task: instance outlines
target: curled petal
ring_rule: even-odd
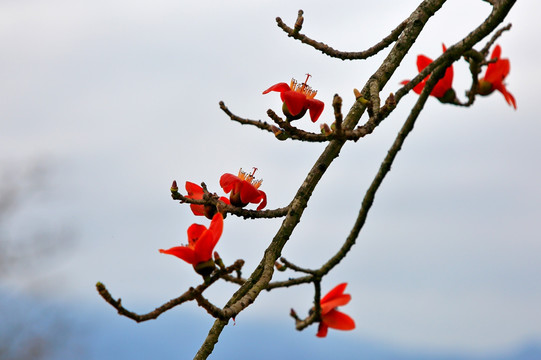
[[[220,185],[226,194],[227,193],[228,193],[236,187],[238,183],[242,181],[236,176],[232,174],[226,173],[221,176],[220,181]]]
[[[259,192],[261,196],[261,202],[257,208],[257,210],[261,210],[266,207],[267,203],[267,198],[266,193],[260,190],[259,191]]]
[[[307,99],[308,108],[310,113],[310,115],[312,122],[316,122],[320,116],[324,108],[324,104],[322,101],[315,99]]]
[[[263,92],[263,94],[266,94],[272,91],[280,92],[280,93],[291,90],[290,86],[287,83],[283,82],[282,83],[278,83],[272,86]]]
[[[178,247],[174,247],[167,250],[161,249],[160,248],[159,252],[165,254],[173,255],[181,259],[190,264],[195,265],[195,251],[191,248],[184,246],[180,246]]]

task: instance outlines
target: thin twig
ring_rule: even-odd
[[[140,315],[125,308],[121,303],[121,299],[115,300],[109,292],[103,283],[99,282],[96,285],[97,290],[104,300],[116,309],[119,314],[127,317],[139,323],[140,322],[151,320],[156,318],[165,312],[185,302],[193,300],[199,295],[200,295],[211,285],[224,275],[242,268],[244,261],[242,260],[237,260],[234,264],[224,269],[219,269],[206,281],[195,288],[191,288],[177,298],[171,300],[152,311],[148,313]]]
[[[300,27],[297,30],[297,26],[293,29],[285,24],[279,16],[276,20],[278,26],[291,37],[300,41],[320,51],[326,55],[343,60],[362,60],[375,55],[397,40],[406,27],[408,21],[404,21],[400,24],[387,36],[379,42],[366,50],[358,52],[349,52],[336,50],[325,44],[312,39],[305,35],[299,33]],[[302,15],[301,10],[298,14]],[[297,19],[296,25],[299,20]]]

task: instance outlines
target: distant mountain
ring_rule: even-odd
[[[36,299],[23,298],[17,299],[2,293],[0,286],[0,302],[2,313],[0,324],[0,334],[7,335],[16,324],[27,327],[34,323],[42,326],[32,326],[32,337],[40,340],[39,331],[43,331],[43,338],[56,345],[63,344],[66,337],[65,330],[69,331],[70,347],[60,346],[40,359],[71,360],[75,351],[79,360],[93,360],[124,359],[137,360],[156,359],[165,360],[191,359],[206,336],[213,321],[197,307],[189,305],[172,311],[156,320],[139,324],[119,315],[96,295],[96,300],[92,305],[74,304],[58,306],[43,303]],[[406,349],[390,344],[362,339],[353,332],[330,331],[326,339],[315,338],[316,328],[299,332],[295,330],[292,323],[287,326],[279,318],[279,324],[268,321],[258,322],[247,316],[238,317],[235,325],[231,324],[226,327],[210,359],[259,360],[287,360],[291,359],[330,360],[366,359],[373,360],[541,360],[541,341],[533,341],[518,348],[501,353],[493,353],[481,356],[461,351],[439,353],[422,349]],[[55,320],[45,327],[42,320],[44,312],[56,314],[59,320],[60,328],[55,327]],[[18,349],[11,346],[12,353]],[[0,342],[0,353],[2,353],[2,342]],[[57,330],[53,335],[51,329]]]

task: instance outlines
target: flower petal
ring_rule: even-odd
[[[259,191],[259,192],[262,198],[261,202],[257,208],[258,211],[261,210],[266,207],[267,203],[267,198],[266,193],[260,190]]]
[[[324,104],[322,101],[315,99],[307,99],[307,106],[309,110],[312,122],[316,122],[320,116],[324,108]]]
[[[343,330],[351,330],[355,328],[355,323],[353,319],[349,316],[337,310],[333,310],[326,314],[327,315],[322,315],[322,323],[325,323],[329,327],[334,329]]]
[[[190,204],[190,208],[193,214],[197,216],[204,216],[205,214],[204,205]]]
[[[221,213],[216,213],[213,217],[210,224],[209,229],[213,234],[214,236],[214,240],[213,247],[214,247],[220,238],[222,234],[223,230],[223,217]]]
[[[331,300],[339,296],[343,295],[344,292],[347,285],[347,283],[342,283],[331,289],[322,299],[321,297],[320,303],[323,304],[326,302]]]
[[[197,224],[192,224],[188,229],[187,231],[189,243],[193,248],[194,245],[202,235],[207,229],[204,225]]]
[[[198,264],[198,263],[207,261],[211,259],[213,250],[216,243],[219,238],[215,239],[213,232],[207,229],[196,242],[194,248],[194,261],[195,261],[194,265]]]
[[[202,187],[194,183],[186,181],[185,186],[186,190],[188,193],[187,198],[196,199],[202,199],[204,193]],[[204,205],[190,204],[190,208],[194,215],[199,216],[205,216]]]
[[[230,200],[228,198],[224,197],[221,197],[218,199],[226,204],[231,205]]]
[[[508,59],[502,59],[490,64],[487,67],[487,69],[484,80],[489,82],[494,85],[500,83],[502,83],[505,78],[510,72],[510,63]]]
[[[426,68],[429,64],[433,62],[433,60],[424,55],[418,55],[417,59],[417,63],[418,71],[420,72]]]
[[[248,203],[258,203],[261,201],[261,197],[262,197],[259,190],[249,182],[247,181],[243,181],[242,184],[240,191],[240,197],[242,202],[247,204]]]
[[[179,247],[174,247],[167,250],[161,249],[160,248],[159,252],[165,254],[173,255],[181,259],[190,264],[195,265],[194,260],[195,262],[195,253],[193,249],[185,246],[177,246]]]
[[[513,106],[516,111],[517,108],[516,101],[513,95],[506,90],[506,92],[504,94],[506,100],[508,104]]]
[[[500,59],[501,57],[501,49],[500,45],[496,45],[491,55],[491,59],[495,59],[496,58]]]
[[[194,183],[187,181],[186,180],[185,186],[186,190],[188,193],[188,197],[190,197],[194,199],[202,199],[204,193],[202,187]]]
[[[494,88],[502,93],[507,103],[512,106],[516,109],[516,102],[514,96],[510,93],[507,90],[504,84],[502,83],[497,83],[499,84],[494,84]]]
[[[229,193],[230,191],[234,189],[237,184],[242,181],[236,176],[232,174],[228,173],[221,175],[220,181],[220,185],[224,191],[225,193]]]
[[[321,303],[321,314],[324,315],[328,313],[337,307],[345,305],[350,302],[351,298],[351,294],[344,294],[337,296],[332,299],[327,301],[323,303]]]
[[[280,92],[280,93],[291,90],[290,86],[287,83],[283,82],[282,83],[278,83],[272,86],[263,92],[263,94],[266,94],[272,91]]]
[[[448,90],[452,88],[453,75],[454,75],[453,69],[452,65],[447,68],[443,78],[440,79],[434,87],[431,93],[431,95],[436,97],[439,98],[443,97]]]
[[[298,115],[302,110],[304,110],[307,103],[306,95],[299,92],[293,91],[288,91],[280,93],[283,101],[284,101],[289,111],[292,116]]]
[[[318,327],[318,331],[316,335],[318,337],[326,337],[328,332],[328,328],[329,328],[325,323],[321,322],[320,322]]]

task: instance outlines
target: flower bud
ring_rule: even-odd
[[[276,270],[284,272],[282,271],[284,271],[288,268],[282,264],[278,263],[280,262],[275,262],[275,266]]]
[[[281,129],[275,126],[272,126],[272,130],[277,139],[282,141],[287,139],[289,137],[288,134]]]
[[[324,123],[322,124],[320,124],[320,130],[323,135],[329,135],[333,132],[332,131],[328,124]]]

